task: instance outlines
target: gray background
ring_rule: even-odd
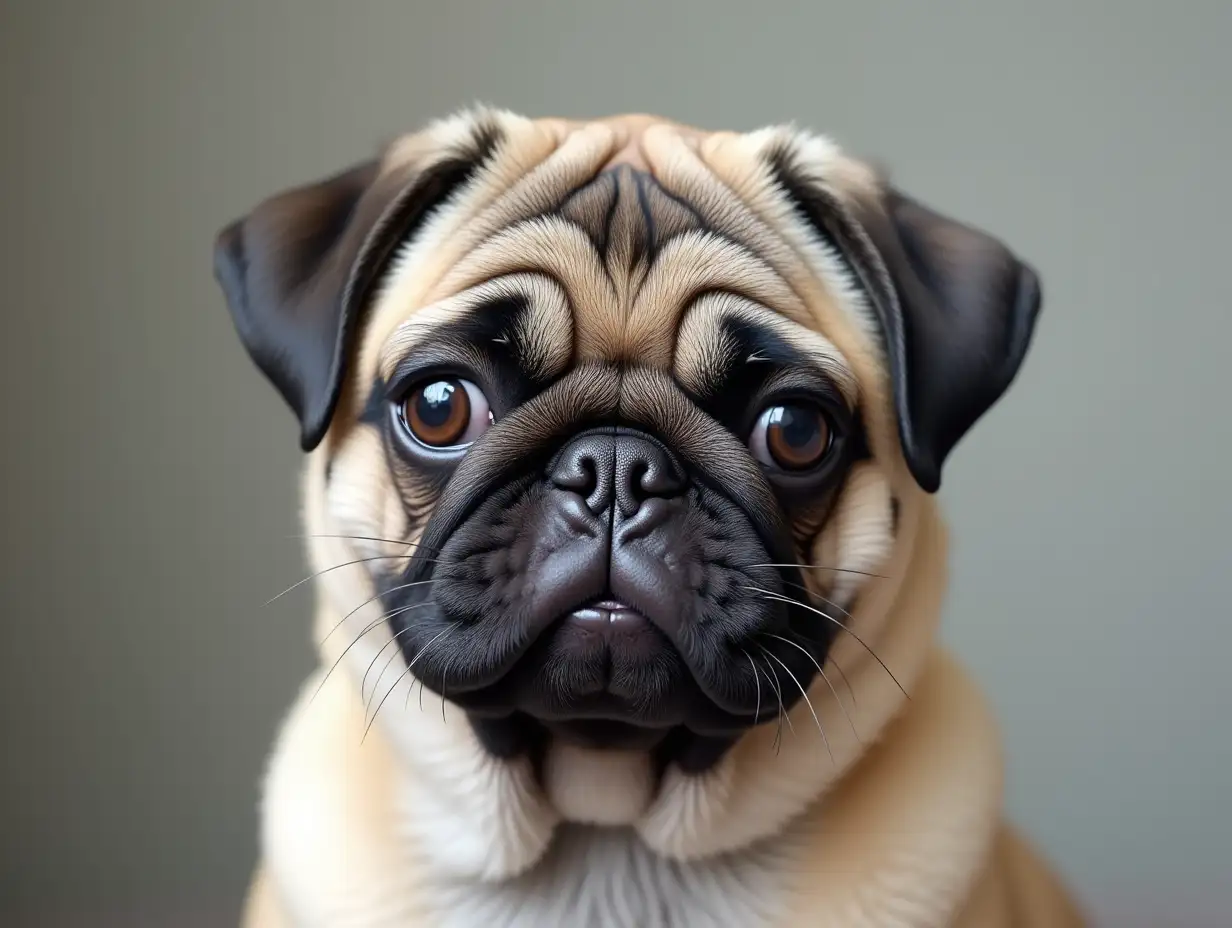
[[[233,919],[254,852],[256,782],[277,721],[309,665],[307,595],[259,605],[303,573],[296,525],[297,438],[290,415],[244,357],[209,273],[213,232],[264,195],[364,158],[385,138],[478,98],[542,116],[650,110],[708,127],[748,128],[788,118],[831,133],[854,152],[886,160],[906,190],[1003,236],[1041,269],[1047,302],[1034,350],[1013,392],[958,449],[942,492],[956,534],[947,636],[989,690],[1007,730],[1010,809],[1111,924],[1232,924],[1232,778],[1228,522],[1230,284],[1232,4],[1224,2],[838,3],[254,2],[7,2],[0,4],[0,127],[2,556],[0,684],[0,913],[5,924],[71,923],[72,913],[116,913],[116,924],[224,924]]]

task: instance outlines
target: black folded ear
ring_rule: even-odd
[[[301,448],[312,451],[325,435],[338,400],[353,337],[373,290],[395,249],[413,235],[429,212],[469,179],[495,142],[488,138],[472,153],[452,154],[425,168],[382,170],[378,160],[364,163],[324,180],[275,195],[218,234],[214,254],[214,269],[241,339],[255,363],[271,381],[301,421]]]
[[[777,176],[809,223],[841,254],[868,295],[883,334],[903,451],[914,478],[928,493],[939,489],[944,460],[975,422],[1002,396],[1018,371],[1029,345],[1042,298],[1037,274],[993,237],[938,213],[891,188],[854,211],[821,185],[804,181],[781,160],[775,166]]]

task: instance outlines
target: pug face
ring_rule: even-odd
[[[318,493],[329,524],[367,574],[392,650],[421,685],[463,708],[485,747],[502,757],[560,738],[594,747],[647,748],[687,770],[705,770],[748,728],[778,718],[813,685],[868,578],[893,547],[896,513],[904,496],[936,490],[945,455],[1009,385],[1026,349],[1040,297],[1035,275],[996,241],[909,200],[821,140],[787,130],[712,135],[640,116],[578,125],[483,111],[456,117],[394,144],[378,161],[272,199],[221,234],[215,264],[245,345],[300,418],[303,446],[323,459]]]

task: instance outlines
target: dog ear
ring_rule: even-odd
[[[944,216],[891,188],[884,193],[881,204],[858,217],[881,258],[890,286],[880,315],[888,348],[902,445],[913,474],[924,489],[933,493],[939,488],[943,463],[959,440],[1004,394],[1024,361],[1041,304],[1041,288],[1036,272],[991,235]]]
[[[236,329],[249,354],[301,421],[301,448],[310,452],[324,437],[337,404],[354,335],[373,290],[395,249],[412,235],[430,211],[448,197],[474,173],[482,158],[453,154],[419,171],[405,168],[382,171],[380,161],[367,162],[323,180],[275,195],[217,234],[214,252],[214,274],[224,292]]]
[[[804,182],[781,161],[775,167],[778,178],[814,229],[838,250],[870,298],[883,334],[902,449],[912,474],[923,489],[930,493],[939,490],[942,466],[956,444],[1005,392],[1020,368],[1029,345],[1042,299],[1038,275],[994,237],[943,215],[887,186],[876,198],[858,200],[852,209],[818,183]]]

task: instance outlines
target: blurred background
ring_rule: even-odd
[[[830,133],[852,152],[884,161],[910,193],[1001,236],[1041,270],[1046,303],[1034,348],[1014,389],[956,450],[942,493],[954,531],[953,578],[944,634],[986,687],[1005,726],[1010,811],[1108,925],[1232,925],[1232,700],[1228,454],[1232,447],[1232,302],[1228,224],[1232,211],[1232,4],[1221,0],[997,3],[549,2],[214,0],[0,1],[0,387],[0,610],[0,925],[231,925],[254,861],[258,780],[278,722],[311,663],[306,587],[263,610],[262,602],[304,575],[297,519],[298,446],[294,419],[244,356],[210,272],[213,233],[264,196],[368,157],[384,139],[478,99],[539,116],[651,111],[705,127],[743,129],[788,119]]]

